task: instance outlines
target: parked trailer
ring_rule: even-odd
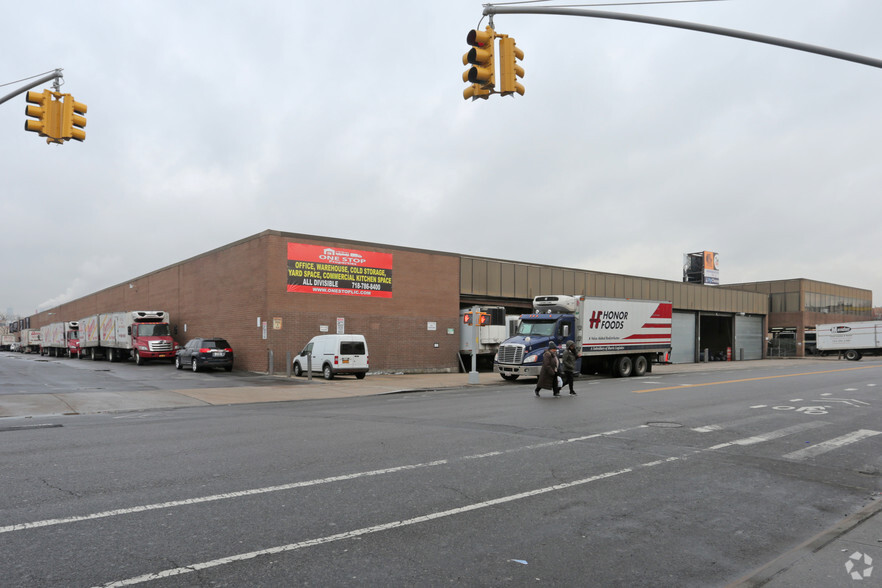
[[[607,372],[616,377],[641,376],[650,371],[653,363],[665,363],[671,351],[672,331],[672,306],[670,302],[641,300],[545,295],[534,298],[534,314],[521,315],[517,334],[500,345],[494,364],[494,370],[507,380],[514,380],[521,376],[537,377],[541,368],[543,355],[551,342],[562,348],[569,341],[574,341],[580,356],[577,362],[577,371],[583,374]]]
[[[79,354],[79,342],[78,335],[79,323],[76,321],[62,322],[52,323],[41,328],[41,355],[45,354],[51,356],[64,356],[71,357]]]
[[[128,311],[97,314],[80,320],[81,334],[80,342],[84,355],[94,360],[100,355],[112,362],[132,357],[137,365],[143,365],[146,361],[154,359],[166,359],[173,360],[178,346],[172,338],[169,323],[169,313],[165,311]]]
[[[816,325],[816,347],[818,352],[825,355],[834,352],[841,354],[847,359],[853,361],[858,361],[865,355],[882,355],[882,321],[858,321],[860,322],[838,323]]]
[[[23,353],[39,353],[41,341],[40,338],[40,329],[22,329],[20,332],[20,342],[19,351]]]
[[[18,342],[17,336],[13,334],[4,334],[0,336],[0,350],[12,351]]]

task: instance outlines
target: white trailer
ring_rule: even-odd
[[[5,350],[13,350],[14,345],[18,344],[18,339],[16,335],[12,334],[2,334],[0,337],[0,349]]]
[[[100,354],[112,362],[132,357],[138,366],[150,359],[174,359],[177,346],[171,335],[169,322],[169,313],[165,311],[127,311],[98,314],[79,320],[81,335],[80,342],[83,355],[96,359]]]
[[[41,355],[60,356],[70,356],[78,352],[79,347],[77,342],[78,322],[76,321],[58,322],[41,327],[40,331],[41,335]]]
[[[19,351],[23,353],[39,353],[41,341],[40,336],[40,329],[22,329],[20,335],[20,344]]]
[[[882,321],[858,321],[860,322],[838,323],[816,325],[816,346],[818,351],[824,355],[834,352],[844,355],[847,360],[858,361],[865,355],[882,355]]]

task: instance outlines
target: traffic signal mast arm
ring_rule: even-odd
[[[488,4],[484,6],[483,14],[492,16],[498,14],[538,14],[587,17],[620,20],[685,29],[747,40],[817,54],[879,68],[882,68],[882,60],[819,46],[738,30],[697,23],[634,14],[610,12],[587,9],[559,8],[523,8],[508,6],[496,6]]]
[[[59,68],[35,81],[16,90],[0,98],[0,104],[1,104],[31,89],[41,85],[51,80],[55,80],[54,85],[57,92],[62,78],[61,69]]]

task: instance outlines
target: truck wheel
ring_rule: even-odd
[[[294,376],[299,377],[303,374],[303,371],[299,363],[300,362],[294,362],[293,368],[293,372]]]
[[[92,361],[96,361],[97,359],[96,347],[95,349],[94,347],[90,349],[90,358]]]
[[[137,349],[133,351],[134,359],[135,363],[139,366],[143,366],[145,362],[141,357]]]
[[[500,374],[503,379],[509,381],[514,381],[518,379],[519,375],[507,374]]]
[[[108,349],[107,352],[107,357],[108,361],[112,363],[116,361],[117,358],[118,360],[118,355],[115,356],[114,351],[113,349]]]
[[[635,356],[632,362],[633,366],[633,373],[630,375],[637,377],[641,377],[645,375],[647,371],[648,363],[646,357],[642,355],[637,355],[639,356]]]
[[[323,376],[325,380],[332,380],[334,377],[334,375],[331,367],[330,364],[325,364],[323,367]]]
[[[845,358],[850,361],[857,361],[861,359],[862,355],[856,350],[847,350],[845,353]]]
[[[360,373],[356,373],[356,378],[360,380],[365,378],[366,374],[367,373],[361,372]]]
[[[626,356],[622,356],[614,363],[613,372],[615,377],[627,377],[631,375],[633,367],[633,365],[630,357]]]

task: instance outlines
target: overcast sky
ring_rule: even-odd
[[[58,1],[8,3],[0,27],[0,85],[64,67],[64,91],[88,105],[87,141],[56,146],[23,129],[26,103],[22,95],[0,106],[0,212],[4,221],[0,241],[0,310],[29,315],[268,229],[674,280],[681,280],[683,253],[707,250],[720,253],[723,283],[802,277],[874,290],[875,305],[882,305],[882,197],[882,70],[822,56],[697,32],[619,21],[543,15],[497,15],[496,31],[513,36],[524,53],[526,95],[471,102],[462,99],[466,33],[481,21],[482,3],[472,0],[276,1]],[[874,0],[733,0],[716,2],[602,8],[739,29],[882,58],[882,2]],[[24,82],[0,87],[1,97]]]

